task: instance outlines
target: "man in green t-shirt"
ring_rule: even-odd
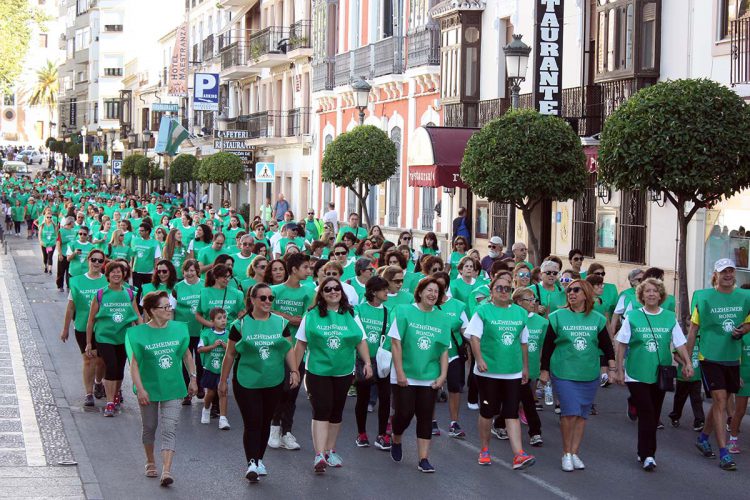
[[[86,263],[88,255],[96,246],[89,241],[89,229],[85,226],[78,227],[78,239],[68,244],[65,254],[69,263],[69,275],[72,277],[85,273],[88,267]]]
[[[336,242],[341,241],[344,234],[347,233],[353,233],[357,240],[361,240],[367,237],[367,229],[359,226],[360,220],[358,213],[351,213],[349,216],[349,226],[342,226],[339,230],[337,235]]]
[[[133,284],[139,291],[143,284],[149,282],[153,273],[156,262],[161,258],[161,251],[158,242],[150,237],[152,227],[147,223],[142,223],[138,229],[139,236],[133,238],[131,244],[133,255],[132,267],[133,271]]]

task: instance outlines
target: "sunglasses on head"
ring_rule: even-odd
[[[323,288],[323,291],[326,293],[339,292],[343,289],[339,286],[338,285],[334,286],[327,286]]]
[[[262,302],[266,302],[266,301],[270,302],[274,301],[275,297],[274,295],[258,295],[256,298]]]
[[[567,288],[566,293],[579,293],[582,289],[582,287],[576,286],[572,287]]]

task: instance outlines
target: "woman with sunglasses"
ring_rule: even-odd
[[[104,396],[104,387],[101,382],[104,371],[103,359],[86,356],[86,326],[92,301],[98,290],[107,287],[107,281],[101,271],[105,261],[104,253],[97,249],[90,252],[88,258],[88,272],[70,279],[69,285],[70,293],[68,300],[62,332],[60,338],[65,343],[69,336],[69,327],[72,320],[74,324],[75,338],[82,356],[82,372],[85,395],[84,406],[91,407],[95,406],[94,398],[99,399]],[[95,340],[91,348],[96,349]]]
[[[232,379],[234,396],[242,416],[244,428],[243,443],[247,464],[246,478],[251,482],[257,482],[260,476],[268,475],[263,460],[270,434],[271,420],[284,392],[285,366],[289,371],[289,389],[299,387],[300,377],[291,345],[288,321],[270,311],[275,297],[268,284],[258,283],[252,287],[247,295],[245,305],[247,315],[231,324],[228,344],[222,365],[218,390],[225,398],[227,393],[227,382],[232,366],[234,370]]]
[[[172,293],[175,300],[175,320],[187,323],[190,338],[189,349],[197,368],[197,381],[200,382],[203,374],[203,369],[197,347],[199,343],[202,326],[195,317],[200,303],[201,292],[204,288],[204,283],[200,276],[200,264],[192,258],[183,262],[182,271],[184,279],[175,284]],[[204,390],[199,386],[197,394],[199,399],[204,397]],[[189,383],[188,371],[183,371],[183,376],[185,383]],[[182,404],[190,404],[193,397],[187,398]]]
[[[578,249],[574,248],[568,252],[568,259],[571,269],[577,273],[578,273],[581,279],[585,279],[587,275],[586,271],[582,269],[582,267],[584,260],[584,256],[582,251]]]
[[[344,463],[335,450],[348,390],[351,384],[356,354],[364,361],[363,373],[366,379],[372,377],[372,369],[365,332],[360,320],[356,317],[338,279],[326,276],[320,284],[311,308],[302,320],[296,334],[295,367],[301,363],[307,349],[306,370],[306,383],[313,409],[312,434],[315,456],[313,466],[315,473],[324,473],[327,467],[341,467]]]
[[[88,254],[95,249],[94,244],[89,241],[89,229],[85,226],[80,226],[77,231],[78,239],[68,244],[65,254],[69,264],[69,273],[70,277],[78,276],[86,272],[88,266],[86,262]]]
[[[465,256],[468,249],[468,241],[462,236],[457,236],[452,243],[452,251],[446,264],[448,270],[450,274],[451,281],[456,279],[458,276],[458,271],[457,266],[461,259]]]
[[[132,257],[132,249],[129,247],[124,245],[124,233],[119,229],[113,231],[106,249],[106,255],[109,260],[125,259],[130,261]]]
[[[388,282],[388,294],[385,306],[392,309],[401,304],[412,304],[414,300],[413,296],[403,291],[402,288],[404,280],[404,271],[400,266],[390,265],[379,270],[381,277]]]
[[[183,243],[183,236],[179,229],[175,228],[170,230],[167,236],[162,253],[162,258],[171,262],[176,270],[177,274],[177,279],[180,280],[183,278],[182,270],[182,266],[188,255],[187,249]]]
[[[161,227],[157,227],[154,232],[154,238],[162,251],[166,243],[167,233],[165,229]]]
[[[654,278],[647,278],[636,288],[636,300],[644,306],[629,312],[616,336],[616,363],[617,369],[612,378],[615,383],[627,385],[630,395],[630,401],[636,408],[638,416],[638,428],[637,457],[644,471],[650,472],[656,468],[655,456],[657,447],[656,438],[665,391],[660,388],[658,382],[658,371],[660,366],[672,364],[672,344],[675,349],[675,357],[682,365],[682,374],[685,379],[691,378],[693,374],[692,360],[686,349],[687,341],[674,313],[662,307],[667,297],[667,292],[662,281]],[[626,347],[629,351],[625,360]]]
[[[391,344],[393,367],[390,374],[394,409],[392,428],[391,458],[396,462],[403,461],[402,438],[412,419],[416,415],[416,427],[419,471],[432,474],[435,470],[429,461],[429,452],[432,433],[432,420],[438,391],[446,380],[448,369],[448,349],[451,343],[451,319],[436,306],[442,303],[445,292],[435,277],[428,277],[420,281],[414,293],[414,303],[401,305],[393,310],[394,320],[388,334]]]
[[[604,289],[601,298],[609,313],[610,319],[616,305],[619,294],[617,287],[614,284],[605,282],[604,283]],[[593,262],[588,267],[586,271],[586,277],[594,275],[601,277],[604,281],[606,274],[605,269],[603,265],[595,262]]]
[[[189,350],[189,332],[186,324],[172,319],[171,297],[163,290],[147,294],[143,301],[144,311],[150,319],[147,323],[129,328],[126,334],[132,378],[141,411],[142,427],[142,440],[146,457],[145,474],[147,478],[157,478],[157,471],[154,450],[157,429],[161,424],[161,447],[162,471],[159,484],[165,488],[174,482],[171,471],[176,446],[176,431],[180,418],[180,407],[182,399],[197,392],[196,369],[194,360]],[[181,374],[183,365],[190,374],[189,386],[185,385]]]
[[[170,302],[173,308],[176,307],[176,302],[173,296],[173,291],[178,279],[174,265],[169,260],[163,259],[158,261],[151,278],[150,282],[143,284],[141,291],[141,300],[140,304],[143,308],[143,301],[147,293],[158,291],[166,291],[170,298]]]
[[[475,361],[474,372],[479,388],[480,404],[479,427],[481,446],[478,462],[481,466],[492,464],[489,449],[492,420],[495,415],[503,416],[514,457],[513,470],[528,468],[535,463],[535,458],[523,450],[519,417],[521,387],[529,381],[528,348],[528,311],[511,302],[512,282],[507,275],[498,275],[490,284],[491,301],[477,307],[466,331],[471,343]]]
[[[238,290],[243,291],[240,280],[234,273],[234,265],[235,261],[233,257],[227,254],[222,254],[217,256],[213,263],[214,267],[215,265],[222,264],[228,268],[232,272],[232,276],[228,283],[229,288]]]
[[[603,350],[610,374],[615,373],[615,360],[613,346],[607,329],[606,318],[593,310],[594,293],[590,283],[577,279],[570,283],[566,290],[566,307],[559,309],[549,315],[549,327],[543,343],[539,381],[546,383],[551,379],[561,406],[560,424],[563,443],[562,470],[567,472],[586,468],[578,455],[585,428],[585,423],[590,413],[599,385],[599,349]]]
[[[231,268],[223,264],[216,264],[206,275],[205,287],[201,290],[199,303],[195,315],[196,320],[204,327],[209,328],[214,327],[208,316],[212,308],[218,307],[225,310],[227,314],[227,325],[231,323],[245,314],[244,307],[244,297],[241,291],[236,288],[229,287],[229,283],[233,277]]]
[[[122,263],[114,261],[107,264],[105,274],[108,282],[107,286],[97,291],[92,301],[86,326],[86,341],[85,354],[91,358],[98,357],[102,358],[105,366],[105,372],[103,380],[107,401],[103,416],[113,418],[121,403],[120,391],[127,359],[125,344],[126,329],[135,322],[141,324],[141,320],[133,291],[124,285],[128,270]]]
[[[539,313],[546,317],[554,310],[565,304],[564,299],[564,293],[562,300],[560,293],[563,289],[558,280],[558,276],[560,271],[560,265],[553,260],[545,260],[540,267],[542,283],[533,285],[531,289],[538,300],[540,305]]]
[[[44,268],[44,273],[52,273],[54,250],[59,231],[57,229],[56,225],[52,219],[51,211],[48,211],[44,216],[43,221],[39,226],[39,232],[38,236],[41,248]]]
[[[247,277],[241,281],[242,290],[249,291],[256,283],[263,283],[264,281],[263,277],[266,271],[268,264],[268,260],[263,256],[257,255],[248,267],[246,271]]]

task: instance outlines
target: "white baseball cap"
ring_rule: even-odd
[[[502,246],[503,244],[503,239],[498,236],[494,236],[490,238],[489,243]]]
[[[724,258],[716,261],[714,268],[714,272],[721,272],[726,269],[731,268],[736,268],[735,262],[728,258]]]

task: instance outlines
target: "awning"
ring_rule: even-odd
[[[426,126],[417,128],[410,138],[407,157],[408,175],[408,185],[414,187],[430,187],[469,188],[460,178],[460,167],[466,145],[470,137],[480,129],[476,128]]]

